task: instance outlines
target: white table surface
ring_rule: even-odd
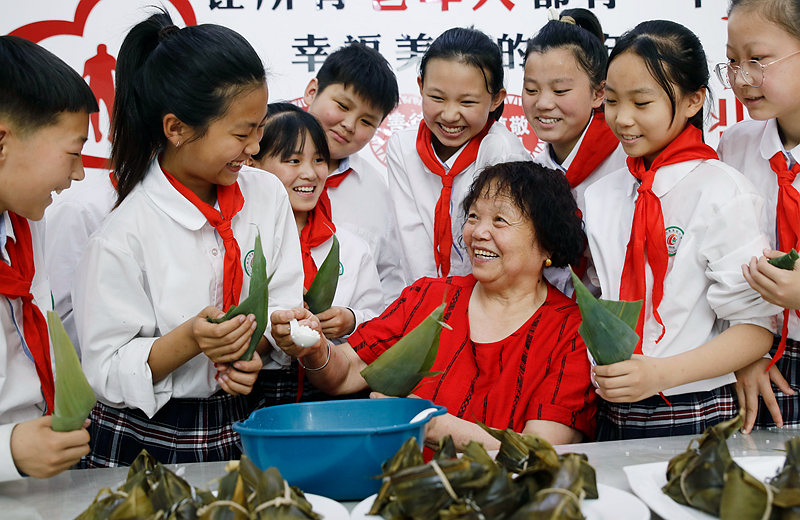
[[[70,470],[50,479],[42,480],[28,478],[10,482],[0,483],[0,518],[19,520],[36,519],[49,520],[72,519],[86,509],[102,487],[116,489],[126,478],[127,468],[87,470]],[[628,465],[665,461],[687,448],[692,436],[557,446],[558,453],[577,452],[588,454],[589,462],[596,468],[598,482],[631,492],[623,470]],[[786,440],[800,434],[796,429],[782,430],[758,431],[751,435],[735,434],[727,442],[733,456],[783,455],[781,451]],[[173,471],[183,466],[183,476],[190,484],[200,487],[215,487],[211,481],[224,475],[224,462],[169,465]],[[355,502],[344,503],[351,510]]]

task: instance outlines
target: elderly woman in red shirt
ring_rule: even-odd
[[[330,347],[324,336],[316,346],[306,349],[295,346],[289,338],[288,322],[291,317],[308,318],[308,324],[319,331],[314,319],[301,309],[273,313],[273,337],[288,354],[302,358],[312,384],[329,394],[345,394],[365,389],[368,385],[359,372],[447,300],[443,319],[452,329],[442,329],[438,353],[432,370],[442,373],[424,381],[414,395],[447,407],[449,413],[434,419],[426,430],[426,444],[435,446],[446,433],[452,435],[457,447],[462,448],[472,439],[483,443],[487,449],[497,449],[500,444],[475,423],[479,421],[493,427],[536,433],[555,444],[579,442],[594,435],[596,405],[586,348],[578,332],[581,316],[575,303],[548,283],[542,274],[545,266],[561,267],[577,261],[586,244],[581,220],[568,183],[562,174],[530,162],[514,162],[489,166],[477,177],[463,205],[467,218],[462,235],[473,266],[473,275],[419,279],[378,317],[358,327],[345,344]]]

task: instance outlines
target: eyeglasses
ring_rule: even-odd
[[[765,69],[769,66],[800,53],[800,51],[795,52],[766,64],[753,60],[744,61],[741,65],[734,65],[730,63],[720,63],[716,65],[715,70],[716,76],[725,88],[731,88],[735,82],[737,73],[741,75],[743,81],[748,85],[754,87],[762,87],[764,80]]]

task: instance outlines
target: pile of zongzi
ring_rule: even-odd
[[[219,486],[216,496],[209,491],[196,489],[179,476],[154,460],[146,451],[142,451],[130,467],[126,481],[115,492],[106,487],[100,491],[92,504],[75,520],[116,519],[170,520],[263,520],[269,518],[318,520],[322,517],[312,511],[312,507],[300,490],[289,485],[281,476],[276,468],[269,468],[263,472],[244,455],[240,461],[233,461],[227,466],[228,473],[219,480]]]
[[[800,518],[800,437],[792,439],[786,443],[787,456],[784,466],[775,477],[763,482],[748,473],[733,460],[728,450],[726,442],[728,437],[742,426],[742,415],[708,428],[699,439],[694,439],[687,450],[671,459],[667,469],[667,482],[662,491],[678,503],[698,509],[723,519],[759,520],[764,519],[789,519]]]
[[[478,442],[471,442],[459,459],[450,437],[444,439],[431,462],[425,464],[415,438],[409,439],[393,458],[384,463],[382,476],[386,477],[369,513],[389,519],[481,519],[582,519],[581,504],[583,498],[598,498],[595,473],[584,455],[571,453],[559,456],[548,442],[535,435],[517,433],[510,430],[485,429],[502,443],[495,461]]]

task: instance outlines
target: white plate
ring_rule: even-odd
[[[314,512],[320,514],[326,520],[349,520],[349,514],[347,508],[340,503],[332,499],[318,495],[306,493],[305,496],[312,506]]]
[[[650,518],[650,512],[646,505],[631,493],[603,484],[598,484],[599,499],[584,500],[582,510],[587,520],[646,520]],[[367,515],[377,495],[372,495],[355,506],[351,513],[351,520],[383,520],[381,516]]]
[[[666,471],[668,462],[653,463],[627,466],[623,468],[632,489],[651,509],[665,520],[701,520],[714,519],[714,517],[696,509],[679,504],[663,493],[662,488],[666,483]],[[734,457],[734,461],[747,471],[760,480],[775,476],[777,472],[784,464],[785,456],[760,456],[758,457]]]

